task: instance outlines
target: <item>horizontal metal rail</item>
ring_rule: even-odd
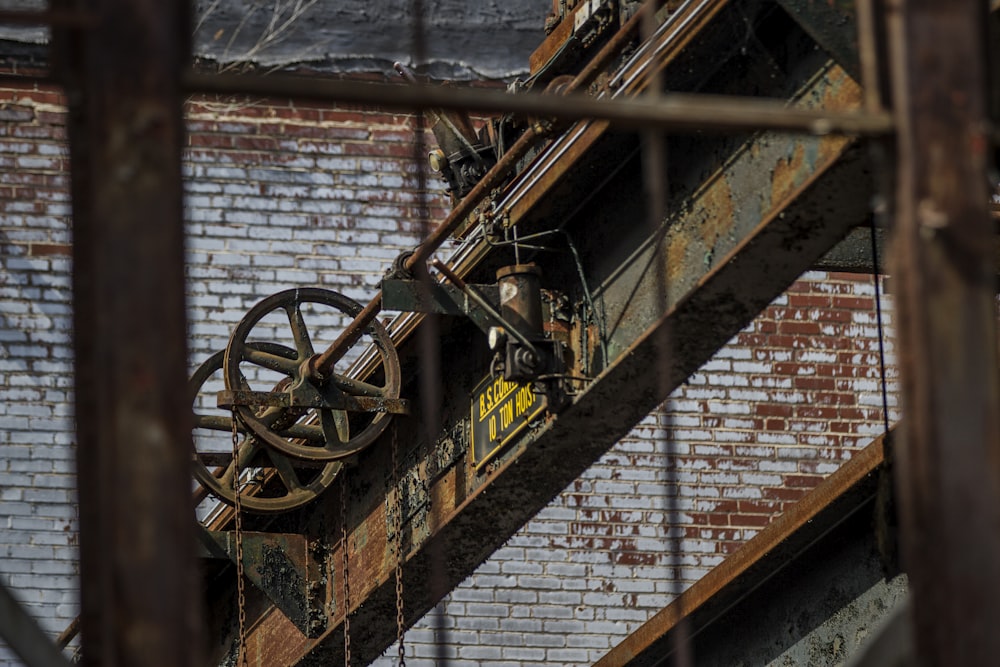
[[[368,105],[389,109],[410,110],[444,109],[517,114],[563,121],[604,120],[621,129],[646,129],[681,132],[738,132],[764,130],[826,135],[883,136],[892,133],[893,122],[889,113],[831,112],[787,107],[784,101],[748,97],[694,94],[663,94],[654,101],[639,99],[616,100],[598,99],[580,93],[562,96],[533,93],[510,94],[491,90],[337,80],[276,74],[266,75],[207,74],[190,72],[183,77],[183,85],[189,92],[286,98]]]

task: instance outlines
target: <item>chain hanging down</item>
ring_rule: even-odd
[[[341,541],[342,557],[343,603],[344,665],[350,667],[351,661],[350,610],[350,588],[348,542],[348,534],[346,518],[346,468],[341,468],[340,495],[339,501],[340,506]]]
[[[238,624],[237,667],[244,667],[248,664],[245,647],[246,641],[246,622],[242,533],[241,478],[241,473],[239,461],[239,439],[237,419],[237,414],[234,407],[232,414],[233,485],[234,495],[235,529],[235,552],[237,583],[237,598]]]
[[[393,474],[393,485],[396,492],[395,513],[397,518],[396,527],[396,551],[395,580],[396,620],[397,626],[398,667],[405,667],[405,626],[403,592],[403,579],[402,566],[404,557],[402,532],[403,528],[402,503],[398,459],[397,427],[395,421],[392,425],[391,446],[391,462]]]

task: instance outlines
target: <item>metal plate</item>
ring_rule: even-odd
[[[531,383],[524,384],[508,381],[500,377],[487,377],[474,389],[471,409],[472,421],[471,449],[473,462],[478,470],[497,454],[500,450],[544,411],[547,406],[546,396],[534,392]]]

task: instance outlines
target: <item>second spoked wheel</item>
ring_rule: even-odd
[[[200,365],[190,380],[189,388],[193,409],[194,478],[210,493],[230,505],[235,505],[238,490],[243,511],[260,514],[272,514],[290,511],[312,501],[332,484],[344,464],[338,461],[319,463],[297,460],[264,445],[236,420],[236,455],[234,459],[232,411],[216,407],[216,392],[223,387],[222,374],[224,351],[212,355]],[[289,359],[296,355],[293,349],[271,343],[252,343],[255,350]],[[303,434],[301,426],[290,424],[282,433],[285,437],[296,438]],[[274,428],[281,428],[281,424],[274,422]]]
[[[363,309],[359,303],[341,294],[318,288],[299,288],[280,292],[262,300],[248,312],[231,334],[223,364],[223,374],[240,422],[263,444],[296,459],[317,462],[335,461],[352,456],[374,442],[389,424],[392,410],[385,407],[399,404],[400,382],[399,358],[387,330],[375,319],[355,344],[320,381],[306,372],[307,362],[315,355],[314,340],[325,346],[335,340]],[[369,346],[376,354],[362,370],[357,357]],[[278,354],[258,343],[278,344],[291,351],[287,354]]]

